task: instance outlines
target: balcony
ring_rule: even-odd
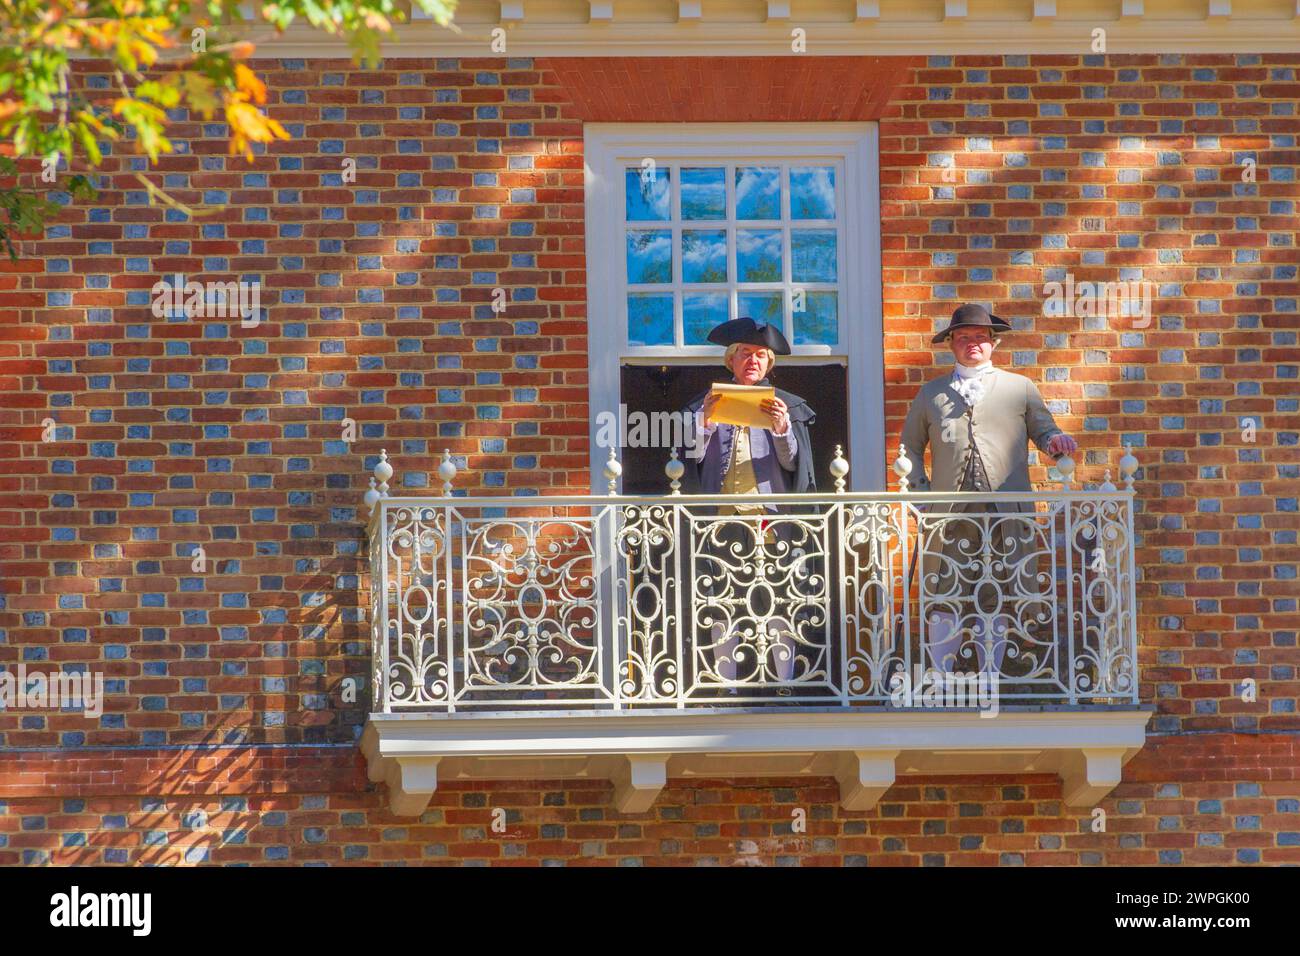
[[[1121,489],[1107,479],[1095,489],[1071,488],[1072,462],[1060,462],[1060,489],[992,494],[908,492],[903,461],[899,492],[861,493],[844,491],[847,463],[836,454],[832,493],[747,498],[779,509],[758,515],[728,512],[735,498],[678,494],[681,463],[669,462],[670,492],[659,498],[616,495],[619,466],[612,458],[606,470],[610,494],[543,498],[453,496],[454,466],[444,454],[439,497],[389,497],[391,466],[383,455],[366,496],[371,578],[372,710],[361,742],[371,780],[387,783],[394,813],[421,814],[440,780],[601,777],[613,781],[615,805],[623,812],[645,811],[670,777],[835,776],[845,809],[868,809],[900,774],[1057,773],[1070,806],[1092,806],[1119,782],[1122,765],[1141,748],[1150,711],[1138,698],[1132,478],[1138,464],[1128,451],[1120,463]]]

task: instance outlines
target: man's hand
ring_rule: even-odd
[[[787,407],[783,401],[778,398],[761,401],[759,409],[770,417],[772,424],[771,430],[775,436],[783,436],[789,430],[790,424]]]
[[[705,425],[711,424],[710,419],[712,413],[721,397],[720,393],[711,391],[704,401],[701,409],[703,421]]]
[[[1067,435],[1062,433],[1055,436],[1049,441],[1047,448],[1048,453],[1057,458],[1068,455],[1072,457],[1078,451],[1078,446],[1074,439]]]

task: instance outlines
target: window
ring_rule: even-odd
[[[839,348],[838,305],[843,296],[840,262],[841,237],[843,169],[840,164],[666,162],[663,166],[652,161],[624,168],[624,265],[627,341],[630,350],[707,346],[707,334],[716,324],[742,314],[782,328],[797,353],[831,352]]]
[[[671,406],[709,377],[719,378],[721,349],[705,339],[717,323],[743,315],[782,327],[794,353],[780,362],[773,381],[785,374],[791,383],[818,381],[818,368],[838,365],[824,380],[837,386],[817,396],[827,461],[836,442],[847,443],[851,487],[867,489],[884,487],[883,388],[876,127],[867,123],[770,124],[589,124],[585,127],[587,251],[592,418],[644,398],[644,382],[666,383],[656,401]],[[637,484],[625,461],[625,491],[662,487],[662,452],[656,455],[659,473]],[[597,446],[593,425],[592,488],[604,487],[600,475],[608,450]],[[829,487],[829,475],[818,473],[819,487]]]

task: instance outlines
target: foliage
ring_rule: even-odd
[[[41,167],[33,186],[23,187],[13,160],[0,155],[0,237],[13,260],[15,236],[38,234],[60,206],[49,195],[59,190],[79,199],[94,195],[89,175],[119,143],[154,163],[174,148],[166,132],[172,111],[183,109],[208,121],[219,115],[228,124],[230,153],[253,161],[254,145],[290,138],[282,126],[266,114],[267,90],[247,62],[256,46],[246,38],[257,23],[243,21],[239,0],[4,0],[0,7],[0,134],[13,158],[40,157]],[[281,32],[297,20],[347,41],[359,62],[378,63],[380,39],[405,17],[396,0],[278,0],[257,4],[257,19]],[[449,26],[456,0],[411,0],[441,25]],[[107,72],[110,83],[102,88],[76,82],[73,66],[80,59],[90,73]],[[153,199],[196,215],[145,176],[135,174]]]

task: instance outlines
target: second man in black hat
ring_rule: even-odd
[[[1053,458],[1075,454],[1077,443],[1059,428],[1035,385],[1026,377],[993,366],[993,353],[1010,324],[975,303],[955,309],[948,326],[931,339],[934,345],[946,343],[956,359],[952,371],[923,385],[912,404],[901,432],[902,452],[910,464],[910,488],[914,491],[971,492],[1031,492],[1027,449],[1030,441]],[[926,594],[926,644],[934,669],[947,672],[968,667],[998,675],[1008,654],[1021,658],[1021,670],[1031,672],[1048,649],[1033,638],[1031,623],[1044,612],[1036,555],[1042,547],[1033,504],[1027,501],[932,507],[926,525],[922,591]],[[930,447],[932,466],[928,476],[924,464],[924,451]],[[952,518],[965,512],[980,517]]]

